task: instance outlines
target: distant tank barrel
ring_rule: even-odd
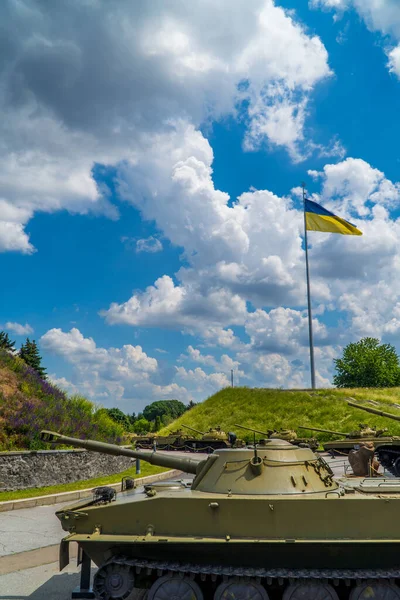
[[[234,426],[245,430],[251,431],[251,432],[266,436],[267,438],[269,437],[269,433],[264,432],[256,429],[251,428],[237,424]]]
[[[347,433],[335,431],[324,429],[314,427],[298,426],[299,429],[304,429],[312,431],[316,431],[324,433],[327,433],[341,436],[346,437],[350,434]]]
[[[380,415],[378,416],[389,418],[398,421],[400,421],[400,416],[389,413],[376,409],[369,407],[364,406],[350,401],[346,401],[348,405],[373,414]]]
[[[192,427],[185,425],[181,425],[184,427],[187,429],[188,429],[200,435],[205,435],[205,432],[202,432]]]
[[[199,469],[199,465],[204,464],[204,459],[199,459],[184,457],[179,457],[152,451],[137,451],[111,444],[92,440],[83,440],[71,437],[65,436],[59,433],[43,430],[40,435],[42,441],[50,443],[61,444],[112,455],[129,457],[143,460],[151,464],[163,467],[180,470],[187,473],[196,474]]]

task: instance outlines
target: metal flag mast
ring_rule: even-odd
[[[310,287],[309,265],[308,250],[307,226],[306,219],[305,203],[306,197],[305,192],[306,186],[304,182],[302,183],[303,195],[304,228],[305,249],[306,263],[307,296],[308,306],[308,314],[309,336],[310,361],[311,379],[311,385],[312,389],[316,389],[315,378],[315,372],[314,349],[313,339],[312,318],[311,298]]]

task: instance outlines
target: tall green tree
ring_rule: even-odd
[[[30,341],[27,337],[25,344],[22,345],[18,355],[24,360],[26,364],[33,368],[39,375],[42,379],[46,379],[46,370],[41,364],[42,358],[35,340]]]
[[[121,409],[117,408],[106,408],[102,410],[104,410],[113,421],[117,423],[123,427],[125,431],[130,431],[131,427],[130,417],[124,413]]]
[[[143,413],[144,418],[150,421],[155,421],[156,418],[159,417],[163,420],[163,417],[169,417],[172,421],[182,415],[186,411],[186,407],[181,401],[175,400],[160,400],[152,403],[144,408]]]
[[[15,350],[15,341],[12,341],[9,336],[7,332],[3,331],[0,331],[0,348],[5,350],[12,351],[11,352]]]
[[[153,428],[153,432],[157,432],[162,428],[163,424],[163,422],[160,416],[157,415],[154,422]]]
[[[133,431],[138,434],[145,434],[151,431],[151,424],[147,419],[143,418],[137,420],[133,426]]]
[[[400,381],[400,371],[399,358],[394,347],[389,344],[381,344],[377,338],[366,337],[355,343],[351,343],[346,346],[343,352],[343,356],[338,359],[334,359],[336,373],[333,378],[334,383],[338,388],[350,387],[393,387],[399,385]]]

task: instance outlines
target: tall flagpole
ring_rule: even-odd
[[[309,340],[310,358],[311,380],[311,385],[312,389],[316,389],[315,378],[315,372],[314,349],[313,339],[312,318],[311,298],[310,287],[309,264],[308,249],[307,227],[306,220],[305,201],[306,197],[305,190],[305,183],[302,183],[303,193],[303,201],[304,223],[305,246],[306,266],[307,293],[308,309]]]

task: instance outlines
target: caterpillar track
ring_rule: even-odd
[[[107,561],[97,572],[94,582],[96,597],[102,600],[124,600],[130,596],[132,588],[128,589],[128,581],[135,586],[136,598],[141,597],[148,591],[148,600],[173,599],[168,595],[174,587],[174,600],[263,600],[269,597],[296,600],[334,600],[351,597],[351,599],[398,600],[400,596],[400,589],[396,583],[400,578],[400,569],[353,570],[347,569],[275,569],[245,568],[162,561],[150,561],[116,556]],[[126,593],[121,595],[111,595],[109,581],[113,578]],[[183,588],[180,593],[175,588],[179,588],[179,584]],[[225,592],[220,595],[223,587]],[[185,595],[190,592],[190,596]]]

